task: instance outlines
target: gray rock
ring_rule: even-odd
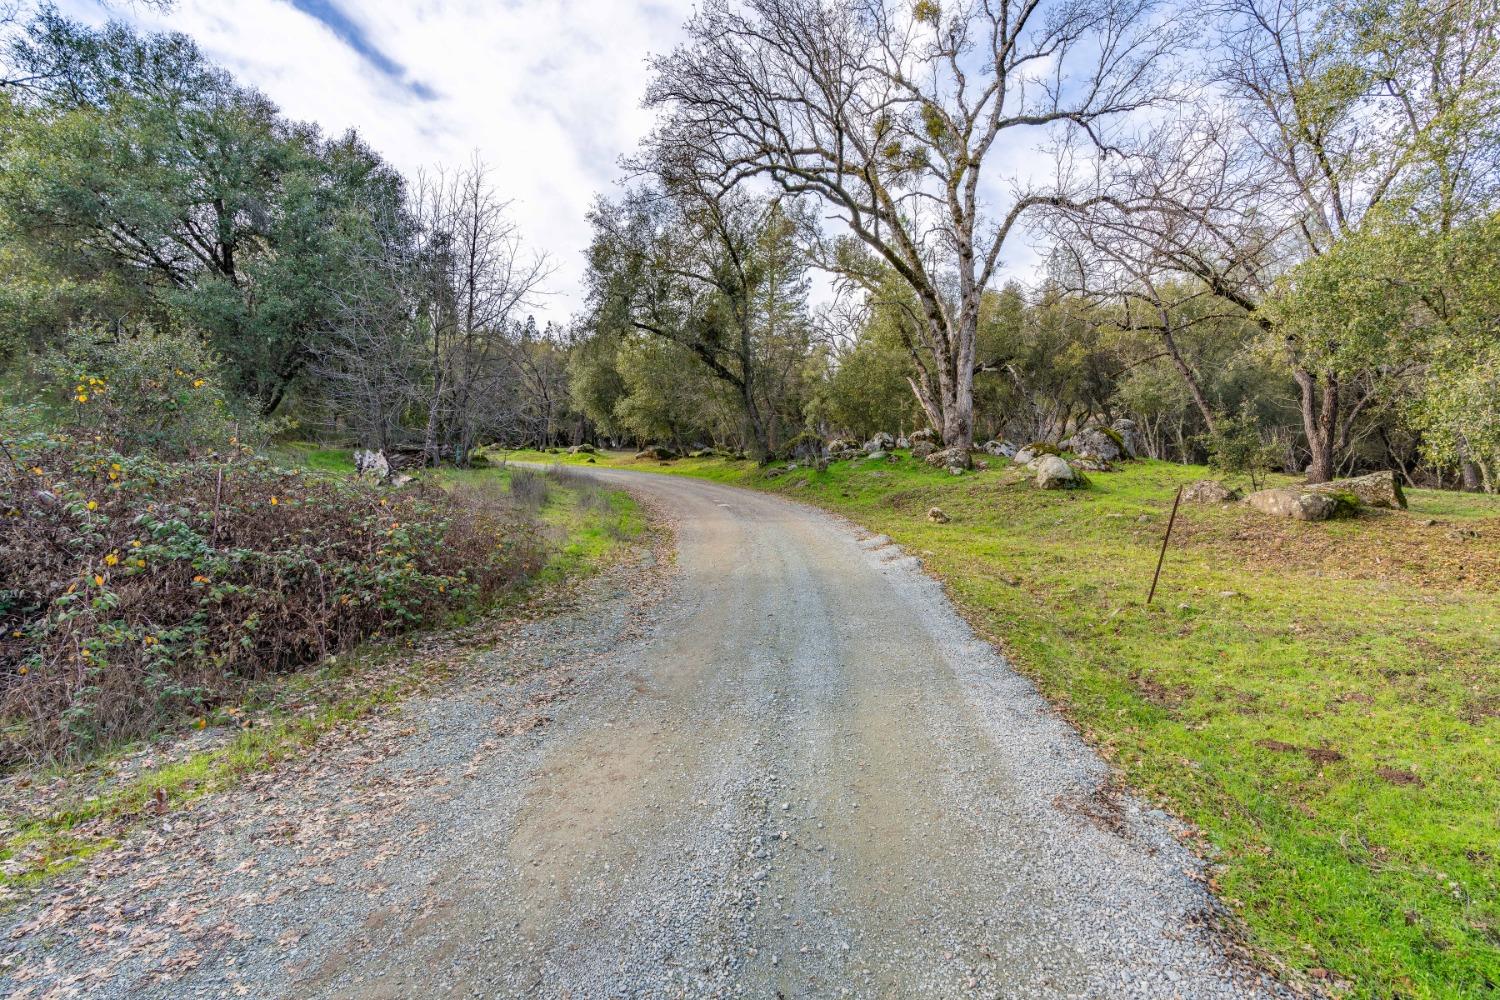
[[[869,453],[867,458],[871,461],[880,461],[884,460],[888,457],[888,453],[883,450],[876,450]]]
[[[1046,455],[1037,460],[1035,481],[1037,486],[1044,489],[1068,488],[1076,485],[1077,479],[1073,469],[1067,462],[1057,456]]]
[[[1014,462],[1023,465],[1028,465],[1038,456],[1029,447],[1018,450],[1015,454],[1011,456]]]
[[[1013,443],[992,439],[984,444],[981,448],[988,454],[995,457],[1014,458],[1019,450]]]
[[[1110,434],[1099,428],[1090,427],[1078,432],[1062,444],[1063,450],[1070,450],[1082,458],[1105,462],[1114,461],[1122,457],[1124,451]]]
[[[937,443],[937,433],[930,428],[921,428],[908,436],[914,446],[917,442]]]
[[[353,458],[356,471],[358,475],[368,475],[380,480],[388,479],[391,474],[391,467],[387,458],[382,451],[361,449],[354,452]]]
[[[906,449],[911,446],[911,442],[905,436],[897,437],[896,447],[900,449]]]
[[[863,449],[868,453],[873,453],[879,451],[887,451],[895,446],[895,439],[891,434],[882,431],[877,433],[868,441],[864,444]]]
[[[1407,503],[1404,493],[1395,473],[1391,471],[1383,471],[1362,476],[1331,481],[1306,487],[1311,490],[1323,493],[1341,493],[1354,495],[1364,506],[1392,509],[1406,509]]]
[[[1241,498],[1240,491],[1226,487],[1220,482],[1216,480],[1200,480],[1186,487],[1181,497],[1184,502],[1201,504],[1222,503],[1235,501]]]
[[[912,457],[921,460],[925,460],[937,450],[931,442],[925,441],[918,441],[912,447]]]
[[[927,513],[928,520],[933,523],[944,524],[949,522],[949,518],[939,507],[931,507]]]
[[[955,447],[932,452],[925,457],[925,462],[929,465],[936,467],[967,469],[971,467],[971,459],[967,449]]]
[[[1128,418],[1117,418],[1110,427],[1120,436],[1121,442],[1128,457],[1133,458],[1138,457],[1138,437],[1136,433],[1137,427],[1136,422]]]
[[[1294,486],[1263,490],[1250,494],[1245,500],[1251,507],[1265,514],[1305,521],[1323,521],[1333,516],[1338,511],[1339,501],[1326,493]]]

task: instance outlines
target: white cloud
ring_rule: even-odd
[[[117,7],[110,11],[88,0],[69,0],[63,11],[94,23],[124,15],[144,28],[179,30],[193,37],[209,57],[274,100],[289,117],[317,122],[329,134],[353,128],[405,173],[466,163],[476,151],[491,169],[491,180],[502,197],[513,199],[512,213],[530,242],[545,249],[559,268],[551,283],[555,294],[537,310],[538,318],[563,320],[578,307],[588,231],[585,214],[594,195],[609,190],[619,174],[617,163],[649,128],[651,115],[639,106],[647,81],[647,57],[670,50],[691,10],[691,0],[420,0],[410,3],[328,0],[294,4],[288,0],[180,0],[169,13]],[[332,6],[385,60],[360,53],[313,13]],[[404,70],[404,77],[391,75],[391,64]]]

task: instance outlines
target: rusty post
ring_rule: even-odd
[[[1175,496],[1173,505],[1166,531],[1164,535],[1152,583],[1146,604],[1148,605],[1152,602],[1159,579],[1168,543],[1180,502],[1183,487],[1179,485]]]

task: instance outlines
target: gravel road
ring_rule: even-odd
[[[976,638],[913,559],[837,519],[780,499],[687,479],[602,470],[591,474],[634,490],[674,523],[677,555],[670,572],[648,558],[597,581],[568,613],[498,639],[449,690],[410,703],[366,730],[140,834],[69,882],[6,916],[12,995],[116,997],[802,997],[1229,998],[1290,995],[1224,948],[1200,862],[1177,842],[1170,819],[1109,787],[1107,767],[990,646]]]

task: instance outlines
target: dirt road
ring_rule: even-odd
[[[1106,788],[1107,768],[990,646],[976,639],[912,559],[826,515],[771,497],[684,479],[601,470],[598,474],[647,495],[676,522],[677,561],[654,605],[616,578],[573,613],[496,647],[467,685],[412,705],[376,731],[208,806],[176,851],[143,852],[83,877],[73,896],[12,913],[12,990],[38,996],[64,989],[91,996],[618,997],[1240,997],[1278,994],[1275,986],[1221,952],[1198,862],[1172,838],[1169,820]],[[112,917],[97,947],[83,929]]]

